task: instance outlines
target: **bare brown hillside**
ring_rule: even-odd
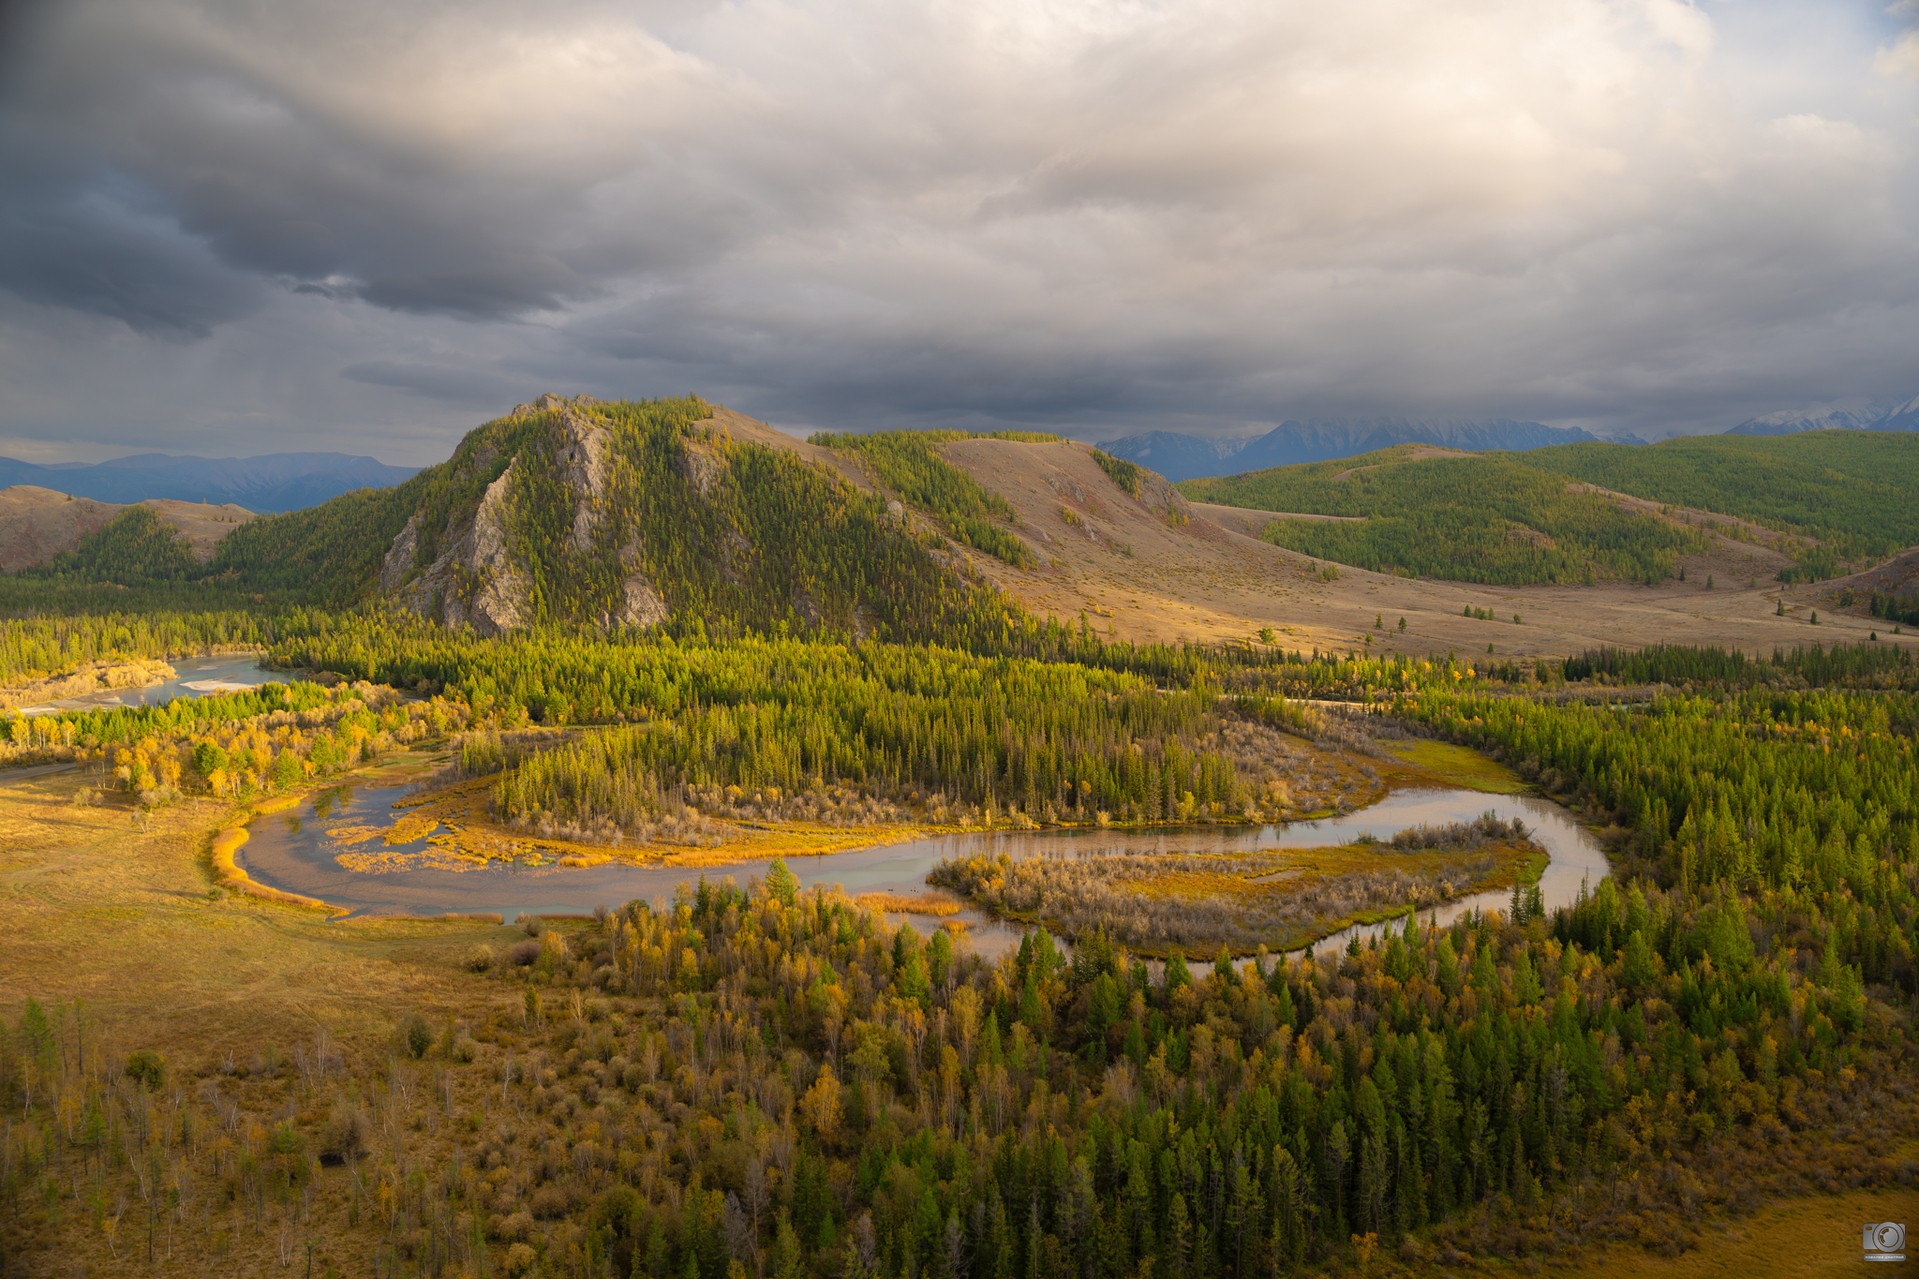
[[[115,505],[71,496],[40,487],[21,485],[0,490],[0,570],[12,571],[45,563],[105,525],[121,508]]]
[[[41,565],[78,545],[85,537],[103,527],[127,507],[82,498],[35,486],[15,486],[0,491],[0,570],[11,571]],[[152,508],[162,521],[181,532],[200,561],[210,560],[220,539],[255,515],[243,507],[155,499],[141,504]]]
[[[1129,639],[1218,641],[1251,638],[1270,627],[1281,646],[1379,652],[1484,654],[1490,644],[1498,655],[1564,655],[1602,644],[1635,647],[1658,642],[1727,644],[1755,652],[1800,644],[1866,640],[1871,619],[1812,612],[1825,606],[1823,590],[1778,585],[1779,550],[1716,529],[1709,552],[1685,560],[1686,580],[1649,587],[1632,585],[1501,587],[1395,577],[1344,566],[1332,567],[1258,540],[1267,513],[1230,515],[1184,501],[1166,482],[1148,472],[1138,499],[1116,486],[1083,445],[977,439],[945,445],[944,456],[1013,504],[1038,564],[1017,570],[990,556],[966,552],[974,569],[1037,611],[1070,620],[1083,614],[1098,631]],[[1488,610],[1498,621],[1464,616],[1466,609]],[[1908,643],[1919,637],[1882,635],[1882,641]]]
[[[1919,601],[1919,549],[1913,549],[1870,569],[1820,584],[1823,589],[1822,598],[1835,607],[1850,600],[1847,606],[1862,611],[1869,607],[1869,597],[1874,593],[1892,596],[1901,603],[1909,606]]]

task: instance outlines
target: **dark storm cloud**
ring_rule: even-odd
[[[493,318],[561,308],[664,255],[681,264],[724,246],[724,227],[743,221],[733,186],[717,176],[656,166],[650,152],[673,132],[649,130],[644,89],[689,92],[702,73],[638,31],[607,38],[609,57],[637,43],[630,93],[601,73],[583,94],[562,53],[544,67],[525,48],[546,35],[544,21],[515,27],[483,6],[462,13],[459,26],[418,7],[341,4],[301,12],[291,6],[161,0],[135,5],[81,0],[39,26],[39,48],[19,69],[6,104],[15,130],[91,161],[38,198],[70,203],[101,201],[100,176],[156,193],[180,226],[234,268],[310,291],[404,311]],[[599,202],[607,181],[627,183],[618,200]],[[496,65],[477,57],[496,45]]]
[[[84,309],[122,321],[132,329],[158,337],[201,338],[209,336],[216,324],[242,316],[256,305],[262,291],[258,283],[227,268],[177,227],[139,217],[134,211],[104,200],[85,200],[76,195],[63,202],[33,203],[17,198],[0,201],[0,287],[39,303]]]
[[[1914,161],[1919,14],[1860,0],[1547,0],[1354,0],[1333,4],[860,0],[436,5],[349,0],[305,7],[257,0],[69,0],[19,24],[0,81],[0,438],[151,442],[153,412],[176,414],[181,438],[251,447],[333,426],[341,446],[431,461],[456,428],[547,388],[641,395],[694,389],[791,426],[1033,421],[1091,433],[1151,426],[1229,430],[1296,414],[1507,415],[1645,430],[1700,429],[1798,401],[1919,391],[1919,190]]]

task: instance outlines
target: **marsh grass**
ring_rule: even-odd
[[[906,894],[883,892],[859,894],[854,900],[861,906],[889,913],[920,915],[943,919],[958,914],[962,904],[940,893]]]
[[[1071,938],[1100,930],[1139,953],[1209,957],[1222,947],[1237,954],[1295,949],[1355,923],[1375,922],[1470,894],[1535,882],[1547,859],[1519,822],[1505,823],[1488,814],[1477,821],[1407,830],[1390,841],[1238,853],[1049,853],[1023,857],[978,855],[942,860],[927,879],[1005,918],[1045,926]]]
[[[1504,765],[1470,748],[1430,739],[1409,738],[1385,743],[1385,750],[1405,767],[1387,770],[1396,784],[1440,784],[1494,794],[1522,794],[1532,790],[1530,784]]]
[[[418,959],[452,963],[479,942],[496,942],[503,930],[482,924],[364,919],[332,923],[317,911],[293,910],[253,895],[210,894],[213,840],[231,827],[233,809],[217,800],[194,798],[149,814],[126,802],[76,803],[92,787],[79,769],[0,781],[0,846],[11,854],[0,868],[0,924],[13,940],[0,953],[0,1010],[12,1017],[26,992],[77,1000],[119,1021],[129,1038],[164,1040],[166,1055],[247,1054],[266,1037],[288,1042],[310,1032],[313,1017],[324,1015],[343,1039],[372,1023],[387,1027],[383,1008],[419,997]],[[230,838],[223,848],[228,859],[241,845]]]

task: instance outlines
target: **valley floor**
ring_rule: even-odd
[[[1726,646],[1754,653],[1811,644],[1856,643],[1877,631],[1879,642],[1919,646],[1919,634],[1892,635],[1890,624],[1833,607],[1836,582],[1783,586],[1775,577],[1790,559],[1765,542],[1772,535],[1741,528],[1742,540],[1713,532],[1708,552],[1683,559],[1684,578],[1649,587],[1622,583],[1587,586],[1502,586],[1400,577],[1319,561],[1258,539],[1271,513],[1190,502],[1185,523],[1117,493],[1084,450],[1071,445],[1023,445],[973,439],[946,447],[946,456],[1010,502],[1038,562],[1023,570],[986,555],[970,554],[974,568],[1039,614],[1086,619],[1097,632],[1128,640],[1247,641],[1270,626],[1280,648],[1470,656],[1492,649],[1499,656],[1567,656],[1600,646],[1637,647],[1658,643]],[[1693,522],[1709,530],[1733,522],[1698,512]],[[1468,609],[1490,611],[1494,621],[1466,616]]]

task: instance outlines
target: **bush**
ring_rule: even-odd
[[[485,972],[491,969],[495,961],[495,955],[491,946],[484,944],[479,944],[471,951],[466,961],[466,967],[471,971],[478,973]]]
[[[366,1153],[370,1123],[365,1113],[357,1105],[343,1104],[335,1107],[330,1115],[321,1140],[319,1155],[322,1164],[333,1166],[356,1161]]]
[[[125,1066],[125,1073],[148,1091],[157,1092],[164,1082],[165,1070],[163,1058],[151,1050],[142,1049],[131,1054]]]
[[[408,1016],[402,1025],[402,1041],[409,1054],[415,1058],[423,1058],[433,1043],[433,1033],[425,1018],[416,1012]]]

